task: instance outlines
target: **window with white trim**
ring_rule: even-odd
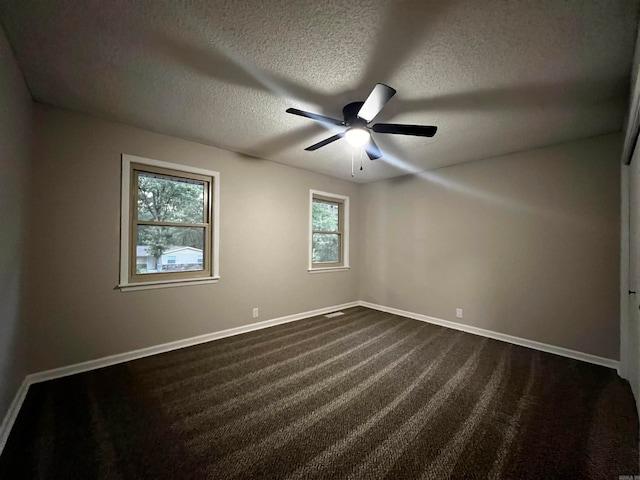
[[[325,271],[349,269],[349,197],[310,189],[310,232],[309,271]]]
[[[219,173],[212,171],[122,154],[121,263],[120,288],[126,290],[156,288],[215,282],[218,278]]]

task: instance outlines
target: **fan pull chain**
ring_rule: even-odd
[[[360,169],[358,170],[363,171],[363,152],[364,151],[360,150]]]
[[[354,150],[352,147],[351,152],[351,177],[354,177]]]

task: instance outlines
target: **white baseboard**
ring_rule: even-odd
[[[100,368],[179,349],[269,327],[329,313],[342,309],[361,306],[454,329],[534,349],[619,370],[620,362],[614,360],[496,332],[424,315],[362,301],[357,301],[277,318],[168,343],[105,357],[72,365],[27,375],[18,390],[0,427],[0,454],[1,454],[17,416],[31,384],[63,377]]]
[[[177,341],[105,357],[76,364],[35,373],[26,376],[14,398],[6,414],[0,427],[0,455],[3,450],[19,411],[25,398],[30,385],[36,383],[63,377],[129,361],[157,354],[171,351],[227,337],[262,329],[273,326],[329,313],[339,310],[359,306],[357,301],[286,316],[189,338]]]
[[[425,322],[473,334],[498,340],[513,344],[586,362],[618,370],[620,366],[619,361],[548,344],[509,335],[493,331],[436,318],[421,314],[375,304],[360,300],[359,305],[365,307]]]
[[[0,426],[0,454],[1,454],[7,441],[12,428],[14,424],[29,388],[29,384],[27,378],[25,377],[18,390]]]
[[[358,306],[359,301],[333,306],[286,316],[198,336],[110,356],[31,374],[27,376],[29,384],[50,380],[121,363],[149,356],[167,352],[215,340],[290,322],[312,317],[336,311],[342,309]]]

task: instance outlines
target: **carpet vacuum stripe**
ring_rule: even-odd
[[[248,357],[243,356],[242,360],[232,361],[228,364],[220,365],[203,373],[194,373],[185,378],[185,375],[175,375],[175,379],[171,378],[164,381],[162,387],[154,390],[162,394],[178,390],[182,390],[190,383],[196,383],[225,371],[233,371],[241,368],[250,363],[265,359],[274,354],[286,357],[286,351],[315,341],[319,339],[338,334],[343,331],[353,326],[352,323],[358,325],[367,323],[366,319],[361,319],[338,326],[286,345],[280,346],[275,346],[262,353]],[[366,329],[371,328],[372,325],[363,328]],[[341,340],[346,337],[341,337],[337,341]],[[304,352],[308,354],[311,352]]]
[[[497,479],[501,478],[501,473],[508,453],[509,453],[518,429],[523,414],[528,405],[531,400],[529,394],[534,386],[536,367],[539,362],[539,358],[536,352],[533,352],[533,357],[530,363],[529,373],[526,385],[523,393],[518,401],[516,410],[514,414],[511,418],[508,427],[505,432],[503,439],[497,451],[497,455],[490,473],[487,479]]]
[[[274,337],[280,338],[290,332],[296,332],[305,331],[315,325],[323,325],[325,319],[321,316],[310,318],[279,325],[275,328],[266,328],[241,334],[223,338],[213,341],[179,349],[172,352],[170,356],[156,355],[146,358],[146,363],[137,365],[137,369],[142,373],[160,373],[165,369],[179,368],[192,362],[208,359],[210,355],[236,349],[243,346],[253,344],[260,344],[265,340]]]
[[[372,374],[363,381],[345,392],[337,398],[320,408],[311,412],[294,423],[279,429],[255,445],[251,444],[241,450],[237,450],[217,463],[216,469],[221,468],[227,472],[227,478],[234,478],[242,473],[251,465],[245,462],[249,452],[252,452],[252,457],[258,460],[269,455],[271,451],[291,441],[292,437],[303,432],[336,410],[343,407],[352,400],[383,377],[391,372],[408,359],[420,347],[415,346],[410,351],[405,353],[382,369]]]
[[[495,479],[600,479],[638,475],[638,417],[630,387],[610,369],[362,307],[344,308],[344,315],[328,319],[322,315],[37,384],[30,387],[0,459],[0,479],[106,480],[355,479]]]
[[[413,382],[397,396],[384,408],[371,417],[348,435],[332,445],[315,457],[309,462],[288,476],[287,480],[301,479],[308,478],[311,472],[315,471],[319,466],[328,464],[341,455],[355,443],[360,437],[364,435],[377,424],[387,415],[398,407],[399,404],[407,400],[413,391],[429,376],[437,369],[444,360],[446,356],[455,345],[461,334],[452,340],[440,353],[431,364],[427,366]]]
[[[446,402],[448,398],[460,385],[469,380],[476,368],[478,359],[487,340],[483,338],[464,364],[424,406],[405,423],[390,434],[388,438],[383,442],[379,446],[375,451],[362,461],[358,469],[346,478],[364,478],[373,479],[384,478],[395,462],[418,434],[428,423],[431,419]]]
[[[317,376],[320,370],[370,346],[374,346],[378,341],[387,337],[406,324],[405,322],[383,332],[374,337],[324,361],[271,382],[263,382],[258,388],[232,398],[221,404],[212,405],[208,396],[204,400],[209,405],[203,408],[193,415],[188,416],[181,422],[180,427],[184,429],[201,425],[216,416],[226,416],[246,403],[255,401],[259,398],[272,392],[280,389],[300,380],[304,377],[312,375]],[[327,387],[330,381],[335,382],[364,362],[360,362],[357,366],[351,367],[332,376],[330,380],[326,379],[319,383],[314,383],[310,388],[315,389]],[[368,361],[378,355],[381,351],[367,358]],[[293,401],[291,397],[286,397]],[[387,346],[383,351],[388,349]]]
[[[231,357],[235,357],[246,356],[248,360],[256,359],[252,356],[252,350],[258,349],[263,350],[268,346],[274,345],[274,348],[265,352],[261,352],[261,356],[266,356],[270,353],[281,351],[283,344],[290,347],[314,341],[315,337],[308,337],[311,332],[321,331],[319,335],[329,335],[348,327],[352,324],[361,319],[358,316],[350,317],[347,323],[337,320],[324,323],[309,327],[302,331],[296,331],[265,341],[264,340],[257,344],[252,344],[240,347],[234,345],[232,351],[225,351],[217,353],[211,352],[204,358],[202,355],[187,362],[183,361],[178,364],[171,364],[163,369],[171,368],[171,373],[177,377],[182,377],[190,371],[196,369],[202,365],[206,365],[212,362],[218,362],[223,359]],[[158,367],[152,371],[156,374],[161,374],[165,375],[162,367]],[[289,342],[289,340],[297,337],[301,337],[301,339],[295,342]]]
[[[324,391],[342,381],[354,372],[362,369],[371,363],[384,357],[398,348],[417,333],[416,329],[385,348],[371,355],[352,366],[342,370],[321,381],[289,395],[279,398],[275,401],[267,404],[257,410],[253,410],[242,417],[226,422],[220,429],[207,431],[205,435],[210,435],[224,441],[229,435],[242,435],[246,429],[251,429],[255,423],[261,423],[285,409],[288,409],[308,400],[316,393]],[[193,440],[200,441],[199,437],[195,436]]]
[[[507,359],[510,350],[508,346],[503,353],[498,367],[495,369],[488,382],[482,390],[472,412],[467,418],[462,426],[448,442],[442,447],[441,452],[429,465],[420,478],[422,480],[426,480],[436,478],[444,479],[448,478],[456,463],[461,457],[462,452],[467,442],[471,439],[473,431],[477,428],[483,416],[490,405],[497,395],[499,387],[503,381],[505,372],[507,368]]]
[[[189,405],[189,401],[198,402],[202,396],[209,393],[214,393],[218,395],[226,395],[229,390],[236,390],[241,387],[249,388],[264,380],[267,375],[277,374],[287,368],[291,367],[295,368],[301,365],[300,361],[327,350],[332,347],[345,343],[349,340],[377,327],[381,324],[388,323],[387,321],[377,322],[349,334],[330,341],[310,350],[306,350],[295,356],[284,356],[283,359],[270,364],[260,363],[255,366],[261,368],[253,369],[249,368],[245,371],[233,371],[234,367],[238,368],[245,365],[229,365],[227,369],[228,373],[227,377],[219,378],[220,369],[213,369],[205,373],[183,380],[184,384],[188,386],[186,390],[192,392],[186,394],[180,391],[173,392],[177,394],[174,401],[168,400],[168,405],[175,403],[179,404],[181,409]],[[161,395],[166,395],[170,392],[160,391]],[[211,383],[201,383],[209,379]],[[157,394],[157,389],[151,392]]]

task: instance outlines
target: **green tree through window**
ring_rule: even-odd
[[[330,269],[338,267],[348,267],[348,206],[349,198],[341,195],[332,194],[311,190],[311,228],[310,269]]]
[[[137,253],[150,259],[145,263],[136,265],[136,274],[144,274],[181,270],[203,270],[203,262],[184,263],[165,259],[166,266],[160,260],[162,255],[170,250],[181,247],[190,247],[200,250],[196,253],[202,254],[206,248],[206,231],[209,220],[208,213],[209,181],[172,175],[168,171],[158,172],[134,169],[136,214],[135,236],[137,247],[145,251]]]
[[[341,250],[340,217],[340,203],[327,201],[318,199],[314,199],[312,208],[313,238],[313,247],[312,251],[313,263],[336,263],[340,262]]]
[[[205,208],[204,204],[206,184],[205,182],[174,178],[149,173],[139,172],[138,177],[137,207],[139,220],[161,222],[200,224],[205,223]],[[137,240],[138,245],[147,247],[147,254],[157,259],[171,246],[178,245],[204,249],[204,231],[201,227],[138,225]]]
[[[206,169],[129,155],[122,153],[120,281],[119,287],[123,291],[212,283],[217,283],[219,276],[219,173]]]

